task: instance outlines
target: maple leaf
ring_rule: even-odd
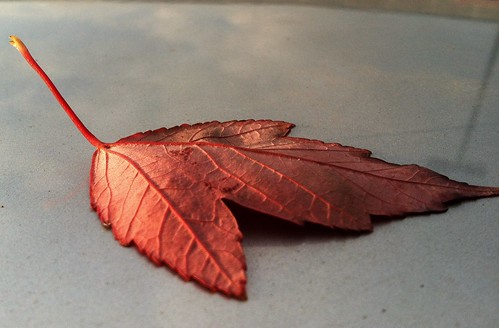
[[[357,231],[372,231],[371,216],[402,216],[412,213],[437,212],[447,210],[446,203],[462,199],[499,195],[499,188],[474,186],[452,180],[431,170],[415,165],[399,165],[372,158],[371,151],[330,143],[287,136],[294,124],[268,120],[253,120],[205,123],[165,128],[135,134],[113,143],[103,143],[87,130],[19,39],[11,35],[11,42],[40,75],[80,131],[97,149],[93,156],[90,177],[90,201],[104,225],[111,227],[116,239],[123,245],[133,244],[157,265],[166,264],[186,280],[193,279],[209,289],[245,300],[246,266],[241,243],[242,236],[235,219],[224,200],[231,201],[245,207],[298,224],[311,222],[333,228]]]

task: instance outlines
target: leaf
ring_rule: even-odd
[[[415,165],[396,165],[371,157],[370,151],[341,145],[287,136],[294,124],[267,120],[254,120],[206,123],[173,127],[138,133],[109,144],[100,142],[85,128],[19,39],[12,37],[13,43],[49,86],[65,110],[83,134],[97,149],[93,156],[90,177],[90,201],[104,225],[111,227],[116,239],[123,245],[133,244],[157,265],[167,265],[187,280],[194,279],[206,288],[245,300],[246,266],[241,243],[242,236],[235,219],[223,200],[229,200],[242,206],[298,224],[310,222],[337,229],[360,231],[372,231],[371,216],[403,216],[413,213],[438,212],[446,210],[448,202],[464,199],[499,195],[499,188],[474,186],[452,180],[428,169]]]

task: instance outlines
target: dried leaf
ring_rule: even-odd
[[[101,142],[85,128],[19,39],[11,37],[13,43],[44,80],[83,135],[97,148],[93,157],[90,178],[91,205],[97,212],[103,224],[111,227],[116,239],[123,245],[133,244],[158,265],[166,264],[186,280],[194,279],[206,288],[245,300],[246,266],[241,243],[242,236],[235,219],[223,200],[229,200],[242,206],[298,224],[309,222],[333,228],[357,231],[370,231],[372,227],[371,216],[398,217],[413,213],[445,211],[450,201],[499,195],[499,188],[474,186],[452,180],[428,169],[415,165],[396,165],[371,157],[370,151],[341,145],[287,136],[294,124],[267,120],[254,120],[206,123],[166,128],[135,134],[110,144]]]

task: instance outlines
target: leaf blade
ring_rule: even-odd
[[[140,251],[157,264],[166,264],[186,280],[193,279],[209,289],[242,299],[246,297],[246,265],[240,241],[242,237],[235,219],[222,200],[226,199],[248,208],[299,224],[311,222],[334,228],[357,231],[372,231],[372,216],[404,216],[412,213],[435,212],[447,210],[447,202],[465,198],[498,196],[499,188],[473,186],[452,180],[428,169],[414,165],[397,165],[371,157],[370,151],[336,144],[287,136],[292,125],[284,122],[250,121],[213,122],[138,133],[98,149],[94,157],[91,186],[92,204],[104,224],[110,224],[117,239],[123,244],[134,243]]]
[[[108,150],[97,150],[92,167],[91,182],[91,195],[101,195],[106,188],[114,192],[107,198],[91,197],[91,205],[96,210],[104,224],[110,225],[117,240],[123,245],[135,244],[140,252],[145,254],[156,264],[166,264],[186,280],[194,279],[207,288],[220,291],[230,296],[245,299],[245,262],[240,241],[242,236],[232,215],[219,200],[213,203],[212,213],[216,213],[218,219],[223,218],[224,226],[219,226],[216,221],[202,220],[198,217],[188,216],[181,212],[183,207],[176,203],[161,189],[162,185],[156,185],[134,160],[124,155],[127,151],[121,148],[119,152]],[[119,166],[128,166],[129,171],[135,170],[140,173],[131,186],[120,184],[120,179],[116,179],[116,175],[128,180],[131,175]],[[186,199],[191,191],[176,190],[178,199]],[[117,166],[116,171],[100,170],[101,167]],[[206,209],[208,205],[202,207],[189,204],[191,208],[196,208],[200,211]],[[209,236],[204,236],[203,231],[211,231]],[[226,222],[233,222],[232,226]]]

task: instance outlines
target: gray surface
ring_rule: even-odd
[[[37,77],[7,40],[8,33],[22,38],[90,129],[105,142],[147,129],[201,121],[258,118],[286,120],[298,124],[292,135],[320,139],[371,149],[375,156],[394,162],[423,164],[455,179],[472,183],[498,186],[499,66],[496,58],[489,60],[499,29],[498,24],[414,15],[388,14],[305,6],[159,4],[112,3],[66,4],[56,2],[48,4],[22,4],[0,3],[0,27],[4,40],[0,48],[0,248],[0,327],[23,327],[297,327],[497,327],[499,303],[498,199],[479,200],[454,207],[444,214],[421,216],[376,225],[374,233],[352,239],[309,232],[283,231],[263,226],[246,230],[244,244],[248,265],[248,302],[239,302],[209,293],[162,268],[155,267],[133,249],[120,247],[89,207],[87,184],[92,147],[82,138]]]

